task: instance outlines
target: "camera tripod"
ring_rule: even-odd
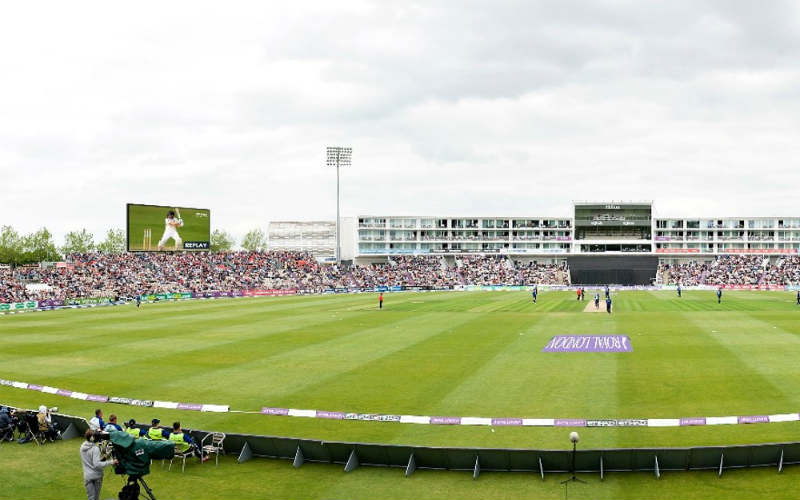
[[[561,481],[565,488],[565,500],[568,498],[568,487],[571,482],[583,483],[585,484],[586,482],[576,477],[576,449],[577,439],[573,443],[573,447],[571,459],[571,478]]]
[[[140,484],[145,493],[147,499],[152,500],[157,500],[152,491],[149,487],[145,481],[142,476],[136,475],[129,475],[127,481],[126,486],[135,485],[136,490],[138,493],[137,498],[141,497],[141,491],[138,484]],[[121,494],[119,498],[122,498]]]

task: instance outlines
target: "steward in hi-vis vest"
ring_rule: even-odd
[[[135,438],[139,438],[142,431],[136,427],[136,423],[135,419],[131,419],[125,424],[125,428],[126,426],[125,432]]]
[[[147,435],[147,437],[152,440],[162,440],[164,439],[162,430],[160,428],[156,427],[152,427],[148,430]]]
[[[180,453],[184,453],[191,448],[191,442],[187,440],[188,436],[185,436],[182,430],[179,428],[173,431],[169,436],[169,440],[176,443],[176,451]]]
[[[159,427],[160,421],[158,418],[152,420],[152,425],[148,430],[146,434],[146,438],[153,440],[162,440],[167,439],[167,431]]]

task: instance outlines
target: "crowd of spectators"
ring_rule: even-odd
[[[509,285],[542,283],[551,284],[568,284],[568,270],[566,263],[545,265],[531,261],[522,261],[516,262],[505,256],[467,256],[456,260],[456,265],[462,277],[462,284],[486,285],[505,284]]]
[[[663,283],[669,285],[675,285],[679,284],[683,286],[702,285],[775,285],[800,284],[800,256],[782,256],[772,261],[769,257],[754,255],[724,255],[707,262],[689,261],[676,264],[659,264],[659,272]]]
[[[258,289],[322,291],[333,288],[369,288],[379,286],[413,286],[446,287],[471,284],[486,285],[567,284],[566,265],[540,264],[532,262],[516,262],[504,256],[467,256],[450,259],[440,256],[396,256],[383,263],[342,267],[338,265],[319,262],[309,253],[280,251],[258,252],[241,251],[218,253],[205,252],[183,253],[125,253],[112,255],[95,253],[69,255],[65,262],[49,267],[0,269],[0,302],[95,297],[131,297],[142,294],[228,291]]]

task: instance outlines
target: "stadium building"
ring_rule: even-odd
[[[274,251],[303,251],[308,252],[320,259],[329,259],[334,257],[335,251],[335,236],[336,226],[335,221],[271,221],[268,228],[268,249]],[[343,227],[352,227],[352,219],[346,218],[342,220]],[[348,247],[348,251],[352,254],[352,249]]]
[[[713,260],[714,256],[725,254],[797,254],[800,249],[800,217],[666,217],[654,216],[652,201],[576,201],[569,216],[484,217],[358,215],[355,224],[342,225],[343,242],[352,238],[353,244],[343,245],[343,258],[358,263],[381,262],[394,255],[427,255],[494,254],[511,256],[515,260],[534,260],[547,263],[568,262],[573,282],[647,284],[655,279],[658,263],[686,260]]]

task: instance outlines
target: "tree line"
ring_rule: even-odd
[[[127,245],[125,233],[122,229],[108,229],[103,240],[96,242],[93,234],[84,228],[65,233],[63,245],[57,246],[51,232],[46,228],[42,228],[29,234],[22,235],[11,226],[1,226],[0,231],[0,263],[14,266],[35,263],[61,261],[66,254],[97,252],[107,254],[117,254],[125,252]],[[212,233],[210,239],[211,251],[230,251],[236,246],[236,239],[225,230],[216,229]],[[267,237],[261,229],[254,229],[246,233],[241,243],[242,248],[249,251],[267,250]]]

